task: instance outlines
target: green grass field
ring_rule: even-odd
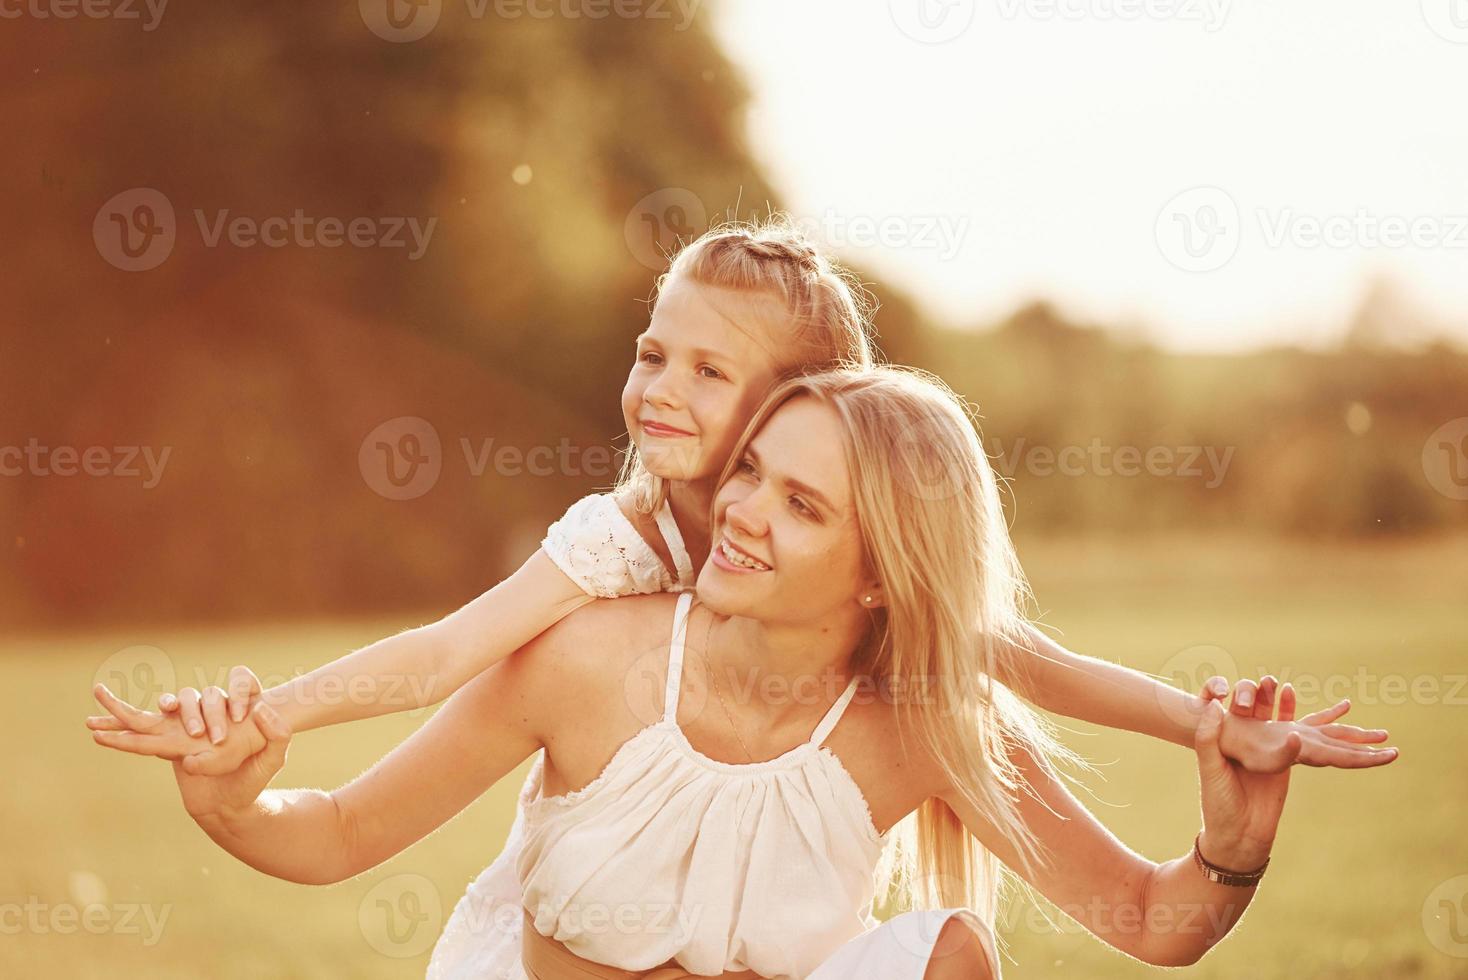
[[[1348,695],[1355,706],[1345,720],[1390,730],[1403,757],[1385,769],[1363,772],[1297,769],[1272,864],[1252,908],[1224,944],[1185,974],[1201,978],[1468,978],[1468,877],[1468,821],[1468,540],[1317,546],[1176,537],[1143,541],[1019,542],[1047,624],[1069,648],[1169,676],[1205,657],[1227,657],[1247,676],[1266,670],[1302,685],[1302,714]],[[88,690],[99,669],[121,662],[118,652],[140,645],[160,650],[181,685],[236,662],[250,662],[264,677],[308,668],[422,619],[242,626],[224,629],[130,629],[8,638],[2,644],[5,787],[0,799],[0,975],[8,977],[421,977],[435,936],[467,882],[498,852],[524,772],[518,770],[434,836],[362,877],[324,889],[266,878],[224,854],[195,827],[179,805],[168,765],[96,748],[81,722],[95,707]],[[1066,721],[1071,739],[1106,775],[1089,781],[1089,807],[1129,845],[1155,861],[1186,853],[1199,822],[1192,751]],[[1008,977],[1141,978],[1160,971],[1126,959],[1070,921],[1019,903],[1004,914]],[[278,785],[336,786],[364,768],[422,722],[424,716],[401,715],[298,736]]]

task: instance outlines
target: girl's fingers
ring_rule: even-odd
[[[111,715],[103,716],[87,716],[86,725],[89,729],[105,731],[121,731],[130,730],[123,722]]]
[[[164,692],[159,699],[159,707],[160,711],[166,714],[177,712],[179,707],[179,701],[177,696],[170,692]]]
[[[1335,739],[1355,743],[1365,743],[1385,741],[1389,736],[1388,731],[1380,729],[1366,730],[1353,725],[1331,724],[1326,724],[1316,728],[1320,733]]]
[[[211,742],[217,744],[225,738],[228,728],[226,713],[227,705],[227,695],[223,689],[215,685],[204,690],[202,698],[202,710],[204,722]]]
[[[1349,711],[1350,705],[1349,699],[1347,698],[1328,708],[1315,712],[1299,720],[1303,723],[1318,726],[1335,720]]]
[[[1213,700],[1221,700],[1227,697],[1229,686],[1227,680],[1219,675],[1214,675],[1204,682],[1200,695],[1205,702]]]
[[[175,756],[165,748],[164,741],[156,736],[145,735],[132,732],[93,731],[93,739],[98,744],[129,753],[164,758],[172,758]]]
[[[1258,685],[1252,680],[1245,678],[1236,682],[1234,689],[1234,696],[1230,710],[1233,714],[1243,717],[1253,717]]]
[[[147,712],[137,708],[111,692],[104,684],[99,683],[94,686],[94,696],[113,716],[129,729],[140,731],[145,731],[152,727],[154,718],[151,712]]]
[[[1395,748],[1377,750],[1353,747],[1344,747],[1307,739],[1301,753],[1300,762],[1313,766],[1351,769],[1368,768],[1389,764],[1399,756]]]
[[[178,692],[179,708],[179,716],[184,725],[186,731],[192,736],[198,736],[203,734],[205,730],[204,721],[201,709],[201,695],[197,688],[185,687]]]
[[[227,683],[230,718],[237,723],[243,721],[248,713],[251,699],[262,692],[261,684],[255,674],[247,666],[237,665],[231,669]]]

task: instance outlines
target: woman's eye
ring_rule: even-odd
[[[654,364],[661,364],[662,360],[661,355],[652,351],[647,351],[640,356],[640,360],[645,363]]]
[[[720,371],[708,365],[705,365],[700,368],[700,374],[704,377],[714,379],[719,379],[724,377]]]
[[[816,512],[811,508],[799,497],[793,496],[789,499],[793,508],[803,515],[814,517]]]
[[[747,458],[740,460],[736,468],[736,472],[749,475],[755,475],[755,469],[751,461]]]

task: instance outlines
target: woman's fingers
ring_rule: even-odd
[[[111,714],[102,716],[89,716],[86,720],[86,726],[90,729],[97,731],[120,731],[131,730],[125,724]]]
[[[225,738],[228,730],[227,712],[227,695],[223,689],[215,685],[205,689],[202,696],[202,712],[204,721],[211,743],[218,744]]]
[[[267,739],[267,744],[256,757],[258,763],[265,774],[272,777],[285,765],[291,733],[290,728],[271,707],[262,702],[257,704],[253,710],[257,726]]]
[[[1293,721],[1297,707],[1297,699],[1295,690],[1290,682],[1285,682],[1279,692],[1278,698],[1279,708],[1278,720],[1284,722]]]
[[[1353,725],[1333,724],[1324,724],[1315,729],[1320,733],[1331,738],[1353,743],[1371,743],[1385,741],[1389,736],[1389,731],[1381,729],[1366,730]]]
[[[179,701],[177,695],[170,692],[164,692],[159,699],[159,710],[166,714],[178,712],[179,707]]]
[[[1267,721],[1273,719],[1275,698],[1278,681],[1273,675],[1266,675],[1259,682],[1256,693],[1253,717],[1257,719]]]
[[[247,666],[237,665],[231,669],[227,683],[228,697],[231,719],[237,723],[242,721],[247,717],[252,697],[263,693],[259,679]]]
[[[189,735],[198,737],[204,733],[205,727],[201,707],[202,697],[198,689],[191,687],[186,687],[177,692],[179,717]]]
[[[1233,714],[1243,717],[1253,717],[1258,685],[1252,680],[1245,678],[1236,682],[1234,688],[1234,695],[1230,710]]]

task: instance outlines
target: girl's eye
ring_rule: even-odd
[[[709,365],[704,365],[699,369],[702,377],[713,379],[722,379],[724,376],[721,372]]]
[[[642,362],[656,365],[662,363],[661,355],[653,351],[646,351],[639,357]]]
[[[736,468],[736,473],[744,474],[752,476],[755,475],[755,469],[751,460],[747,457],[740,460]]]
[[[798,512],[806,516],[812,517],[816,516],[815,511],[797,496],[791,496],[789,500],[793,508]]]

